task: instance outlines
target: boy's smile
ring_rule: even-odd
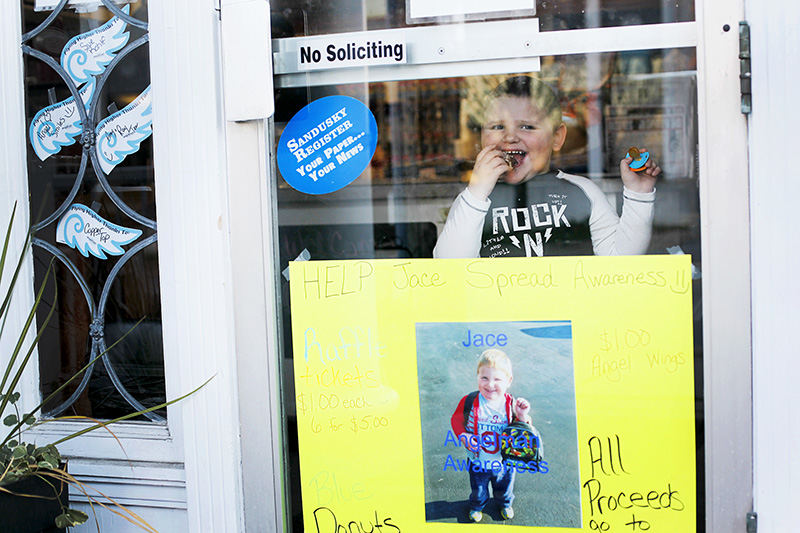
[[[525,182],[534,176],[549,171],[551,153],[560,149],[566,137],[566,127],[562,124],[555,127],[542,111],[536,107],[530,99],[512,96],[504,96],[495,100],[488,109],[485,123],[482,129],[481,140],[484,147],[493,145],[502,152],[502,156],[509,168],[500,178],[507,183],[514,184]]]
[[[504,398],[507,391],[511,383],[512,379],[504,370],[487,366],[481,366],[478,371],[477,380],[478,378],[478,389],[481,395],[486,400],[490,402],[496,402]]]

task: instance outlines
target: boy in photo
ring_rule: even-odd
[[[477,374],[478,389],[477,394],[468,394],[461,399],[451,418],[452,431],[468,449],[469,459],[469,478],[471,490],[469,501],[469,519],[474,522],[482,521],[484,507],[489,501],[489,486],[491,483],[493,496],[501,506],[500,514],[504,520],[513,518],[514,483],[515,469],[503,463],[500,451],[501,435],[506,425],[518,420],[530,424],[530,403],[524,398],[515,398],[507,392],[513,379],[511,361],[503,351],[496,349],[488,349],[482,353],[478,361]]]
[[[620,172],[624,187],[622,215],[618,216],[599,187],[587,178],[551,170],[550,163],[553,152],[560,150],[566,140],[567,128],[563,122],[558,98],[548,85],[528,76],[517,76],[508,79],[492,91],[480,117],[482,150],[478,153],[468,186],[454,201],[433,252],[435,258],[452,258],[561,255],[629,255],[645,253],[650,241],[655,195],[655,181],[661,170],[651,157],[639,173],[630,169],[633,158],[627,157],[620,161]]]

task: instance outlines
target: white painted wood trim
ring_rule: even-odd
[[[260,115],[240,112],[251,104],[241,103],[231,106],[231,100],[254,97],[256,101],[266,100],[267,117],[275,110],[272,83],[271,52],[266,63],[230,52],[242,48],[241,42],[231,46],[230,38],[236,39],[240,28],[226,29],[226,24],[239,25],[241,20],[235,17],[229,21],[228,5],[237,1],[222,2],[223,57],[228,175],[237,177],[230,180],[229,193],[231,250],[238,373],[244,519],[245,531],[284,531],[286,524],[286,505],[284,485],[284,455],[285,441],[283,427],[278,319],[276,278],[277,231],[272,168],[268,152],[273,145],[267,120],[242,120]],[[239,74],[243,65],[267,71],[260,74],[267,77],[268,88],[261,84],[241,86],[241,81],[228,73],[229,67]],[[265,27],[258,35],[270,35],[269,3],[263,2],[266,7]],[[252,1],[238,5],[237,17],[245,15]],[[260,92],[251,96],[254,87]]]
[[[222,33],[222,45],[224,81],[225,113],[228,120],[242,121],[269,118],[274,112],[271,41],[269,37],[270,33],[270,3],[264,0],[222,0],[220,13]]]
[[[694,22],[537,32],[539,19],[523,19],[518,21],[462,24],[366,32],[361,34],[401,32],[408,35],[410,56],[416,47],[430,51],[446,48],[463,41],[471,25],[497,32],[496,41],[506,43],[504,29],[508,24],[517,29],[527,24],[535,24],[528,39],[524,39],[525,31],[517,37],[517,44],[527,57],[507,58],[503,48],[489,52],[498,54],[496,58],[479,61],[464,61],[351,68],[297,72],[297,48],[304,38],[277,39],[273,41],[273,59],[277,75],[275,85],[279,87],[294,87],[438,77],[479,75],[489,73],[535,71],[539,69],[539,57],[543,56],[651,49],[693,47],[697,45],[697,26]],[[514,47],[513,41],[508,46]]]
[[[795,506],[800,489],[800,465],[795,448],[800,440],[800,389],[796,380],[800,374],[800,344],[797,337],[797,323],[800,318],[800,250],[797,237],[797,204],[800,197],[800,177],[792,154],[800,142],[800,107],[797,102],[800,75],[796,66],[800,63],[800,4],[792,0],[775,1],[767,10],[762,3],[748,0],[746,4],[751,31],[753,86],[753,110],[750,119],[750,199],[752,242],[752,267],[754,418],[754,506],[758,514],[758,533],[780,533],[797,529]]]
[[[177,438],[182,438],[186,476],[189,531],[243,531],[243,500],[233,304],[228,178],[226,167],[218,12],[214,0],[176,0],[150,3],[150,50],[154,117],[153,128],[163,325],[168,398],[192,389],[213,375],[210,385],[177,407],[183,417],[177,421],[170,412],[170,426]]]
[[[185,478],[182,464],[168,463],[150,463],[96,460],[70,460],[68,467],[69,473],[85,484],[89,495],[104,502],[109,503],[102,495],[122,505],[143,508],[162,508],[180,510],[186,510]],[[70,487],[70,501],[88,503],[87,496],[74,487]]]
[[[746,513],[750,510],[752,500],[750,302],[750,247],[748,205],[747,138],[746,120],[740,111],[738,44],[738,23],[743,17],[743,0],[709,0],[696,3],[699,38],[697,55],[699,80],[698,87],[703,296],[706,466],[706,532],[727,533],[744,530]],[[731,28],[728,32],[722,31],[725,23]]]
[[[21,11],[19,1],[5,6],[0,22],[0,65],[3,73],[0,77],[0,235],[4,235],[15,201],[17,205],[8,261],[14,263],[24,241],[29,219],[26,155],[26,132],[23,84],[23,62],[20,48],[21,32]],[[11,333],[21,331],[26,317],[34,300],[32,260],[27,260],[21,271],[17,286],[16,297],[12,301],[5,335],[0,340],[0,364],[4,369],[7,355],[11,352],[16,340]],[[38,399],[38,368],[35,363],[30,365],[20,387],[23,394],[22,405],[35,406]],[[0,288],[3,298],[7,289],[7,279]],[[36,336],[33,331],[28,340]],[[7,264],[7,268],[13,270],[13,266]]]
[[[283,430],[279,370],[281,357],[278,349],[276,276],[274,232],[277,228],[274,217],[265,121],[227,123],[228,173],[237,177],[230,182],[231,234],[231,253],[234,275],[233,287],[235,306],[240,421],[242,436],[242,470],[246,531],[282,531],[284,522],[283,457]]]
[[[183,465],[171,463],[147,463],[91,459],[87,461],[71,460],[68,466],[68,471],[86,486],[88,494],[97,501],[113,507],[114,501],[138,515],[160,533],[183,532],[188,531],[185,481]],[[69,529],[74,533],[96,533],[95,516],[100,524],[100,531],[118,533],[141,533],[142,529],[96,504],[90,505],[85,494],[71,486],[70,491],[70,505],[86,512],[90,519],[82,526]]]
[[[182,456],[182,451],[176,443],[167,426],[145,422],[118,423],[110,427],[110,431],[99,430],[58,445],[62,455],[71,459],[123,460],[173,463]],[[65,421],[63,422],[48,422],[30,433],[37,443],[53,442],[63,437],[93,424],[81,421]]]

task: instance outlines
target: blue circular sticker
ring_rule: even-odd
[[[307,194],[324,194],[336,191],[350,184],[366,169],[374,154],[377,144],[377,122],[368,107],[355,98],[337,95],[321,98],[310,103],[293,116],[282,133],[278,144],[277,155],[278,166],[283,177],[294,189]]]

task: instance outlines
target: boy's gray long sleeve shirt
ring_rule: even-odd
[[[618,216],[598,186],[587,178],[558,171],[556,177],[578,186],[591,204],[589,223],[593,251],[595,255],[636,255],[646,253],[650,241],[654,209],[655,190],[648,193],[639,193],[623,188],[623,202],[622,215]],[[478,199],[467,188],[461,192],[452,205],[442,232],[439,236],[432,254],[436,258],[471,258],[480,256],[485,220],[491,206],[491,201]]]

